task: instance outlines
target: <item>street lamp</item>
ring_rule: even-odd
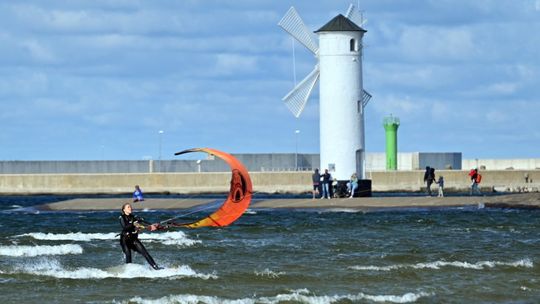
[[[295,171],[298,171],[298,135],[299,137],[300,130],[295,130]]]
[[[159,154],[158,158],[159,162],[159,170],[161,173],[161,167],[162,151],[162,135],[164,132],[163,130],[159,130],[158,132],[159,136]]]

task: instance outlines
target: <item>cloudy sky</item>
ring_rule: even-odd
[[[319,153],[318,93],[313,95],[301,117],[296,119],[280,100],[294,86],[293,41],[277,24],[290,6],[295,6],[309,28],[315,31],[339,13],[345,13],[350,0],[287,1],[265,0],[62,0],[0,0],[0,160],[74,160],[158,158],[161,144],[162,159],[171,159],[176,151],[194,147],[210,147],[234,153],[296,152]],[[462,152],[464,158],[539,158],[540,152],[540,0],[361,0],[359,4],[367,21],[365,25],[364,86],[373,96],[366,110],[366,148],[368,152],[384,152],[383,117],[392,114],[401,120],[398,148],[402,152]],[[295,44],[296,77],[300,81],[311,69],[317,60],[302,45]]]

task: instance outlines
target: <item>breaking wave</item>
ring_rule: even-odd
[[[109,240],[116,239],[117,233],[85,233],[79,232],[62,234],[48,233],[43,233],[40,232],[36,233],[28,233],[15,236],[18,237],[30,237],[37,240],[60,241],[76,241],[87,242],[95,240]]]
[[[268,269],[266,269],[262,271],[255,271],[255,275],[258,276],[263,277],[274,278],[278,278],[281,276],[287,274],[284,272],[275,272]]]
[[[168,267],[158,270],[152,270],[149,265],[133,264],[127,264],[103,269],[88,267],[69,268],[65,267],[56,260],[44,260],[36,262],[19,265],[10,273],[22,273],[40,276],[44,276],[65,279],[95,279],[118,278],[126,279],[149,278],[183,278],[188,277],[204,279],[215,279],[218,277],[213,274],[205,274],[197,273],[188,266],[183,265],[181,266]]]
[[[0,256],[23,257],[30,257],[52,255],[83,254],[83,249],[80,245],[72,244],[64,244],[62,245],[50,245],[28,246],[22,246],[18,245],[10,246],[0,246]]]
[[[325,296],[315,295],[305,289],[292,291],[285,294],[281,294],[271,297],[248,298],[238,299],[228,299],[212,296],[190,295],[192,294],[182,295],[172,295],[155,299],[146,299],[139,297],[135,297],[121,303],[136,303],[147,304],[170,303],[192,303],[219,304],[223,303],[228,304],[253,304],[260,303],[269,304],[287,302],[292,302],[326,304],[344,302],[355,302],[365,300],[376,302],[391,303],[409,303],[414,302],[423,297],[431,296],[432,294],[423,292],[415,293],[407,293],[403,295],[372,295],[361,293],[350,295],[339,295]]]
[[[452,267],[470,269],[481,270],[487,268],[494,268],[499,266],[510,267],[518,267],[533,268],[533,262],[529,259],[523,259],[518,261],[512,262],[486,261],[482,261],[474,263],[455,261],[447,262],[449,261],[439,261],[427,263],[407,264],[400,264],[385,266],[352,266],[348,268],[356,270],[385,271],[390,271],[400,269],[439,269],[443,267]]]
[[[60,234],[50,233],[43,233],[40,232],[36,233],[28,233],[19,235],[15,237],[30,237],[37,240],[60,241],[68,241],[89,242],[95,240],[118,240],[119,238],[118,233],[86,233],[80,232]],[[139,238],[143,240],[147,240],[150,242],[158,242],[167,245],[188,246],[192,246],[202,242],[198,240],[189,239],[183,231],[175,231],[174,232],[152,233],[140,233]]]

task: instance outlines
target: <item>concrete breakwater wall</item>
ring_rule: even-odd
[[[140,185],[146,193],[216,193],[228,191],[231,173],[227,172],[216,173],[208,172],[200,173],[143,173],[75,174],[0,174],[0,194],[6,195],[11,194],[111,194],[132,193],[135,184]],[[503,192],[539,191],[540,185],[540,170],[503,170],[481,172],[483,176],[481,187],[483,191],[490,191],[494,189]],[[311,191],[311,172],[251,172],[255,192],[276,193],[302,193]],[[425,186],[423,182],[423,171],[415,171],[398,171],[392,172],[386,171],[368,172],[366,177],[372,180],[372,191],[422,191]],[[470,185],[470,181],[467,175],[468,171],[446,170],[438,170],[435,174],[444,176],[446,191],[467,191]],[[436,189],[436,183],[431,188]]]

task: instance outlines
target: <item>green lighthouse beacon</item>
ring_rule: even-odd
[[[386,137],[386,170],[397,170],[397,130],[400,123],[399,118],[391,116],[389,117],[384,117],[383,124],[385,129]]]

